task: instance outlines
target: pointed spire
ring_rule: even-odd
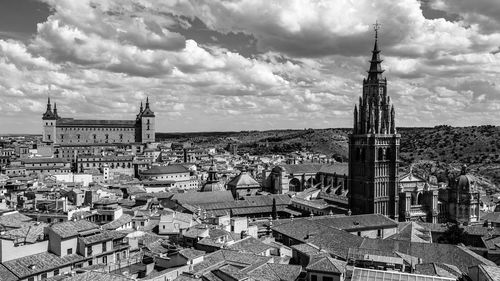
[[[149,97],[147,97],[146,102],[146,108],[149,108]]]
[[[142,100],[140,104],[140,108],[139,112],[141,113],[143,110],[143,103]]]
[[[51,107],[50,96],[48,97],[47,106],[47,111],[51,111]]]
[[[372,53],[372,57],[370,61],[370,67],[368,71],[369,75],[368,76],[368,80],[370,81],[382,79],[382,74],[384,71],[381,66],[380,51],[378,47],[378,31],[380,27],[380,25],[377,21],[374,25],[375,34],[375,38],[374,47]]]
[[[357,134],[358,132],[358,112],[357,107],[355,104],[354,113],[354,134]]]
[[[396,134],[397,132],[396,133],[395,118],[395,112],[393,104],[391,107],[391,132],[392,134]]]
[[[54,108],[53,112],[56,119],[60,118],[59,117],[57,111],[57,105],[58,104],[54,103]]]

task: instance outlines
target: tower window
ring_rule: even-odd
[[[47,136],[48,141],[49,140],[51,140],[51,135],[49,133]]]

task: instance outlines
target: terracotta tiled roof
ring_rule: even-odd
[[[335,273],[340,274],[345,272],[346,262],[328,257],[320,257],[318,258],[313,258],[306,268],[307,271],[312,271],[330,273]]]
[[[86,231],[94,229],[99,229],[98,225],[95,224],[91,222],[84,220],[80,220],[76,221],[69,221],[60,223],[56,223],[51,226],[51,229],[62,238],[68,238],[73,236],[77,236],[80,232]]]
[[[19,278],[22,279],[32,275],[62,267],[65,265],[72,264],[79,261],[83,259],[83,257],[76,254],[69,255],[62,257],[58,257],[58,256],[48,252],[37,254],[23,257],[18,259],[3,262],[3,265],[7,268]]]

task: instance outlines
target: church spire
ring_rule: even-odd
[[[370,61],[370,67],[368,71],[368,81],[374,81],[383,79],[382,74],[384,71],[381,66],[381,62],[384,61],[380,59],[380,51],[378,47],[378,31],[380,27],[380,25],[377,21],[374,25],[375,34],[375,38],[374,47],[372,53],[372,57]]]
[[[58,104],[54,103],[54,108],[53,112],[56,119],[60,119],[59,118],[57,110],[57,105]]]
[[[45,120],[52,120],[56,119],[54,113],[53,114],[52,109],[50,101],[50,96],[49,96],[47,101],[46,112],[43,114],[42,119]]]
[[[146,102],[146,109],[150,108],[149,107],[149,97],[147,97]]]

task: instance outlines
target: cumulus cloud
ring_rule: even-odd
[[[477,7],[470,7],[469,1],[458,1],[457,6],[446,0],[437,0],[431,3],[433,8],[460,16],[452,21],[439,17],[425,18],[418,0],[381,1],[261,0],[211,1],[93,0],[42,0],[50,6],[51,14],[37,25],[36,31],[29,40],[0,40],[0,118],[10,124],[2,129],[6,132],[20,128],[40,132],[39,120],[48,93],[57,101],[60,115],[87,118],[112,118],[129,119],[134,117],[142,100],[149,96],[158,117],[158,131],[240,130],[251,129],[326,127],[351,127],[353,106],[359,95],[373,44],[373,24],[377,19],[382,25],[379,40],[389,85],[389,93],[396,106],[399,125],[428,125],[463,121],[467,124],[498,123],[499,87],[496,80],[500,71],[500,33],[496,31],[495,1],[481,0]]]

